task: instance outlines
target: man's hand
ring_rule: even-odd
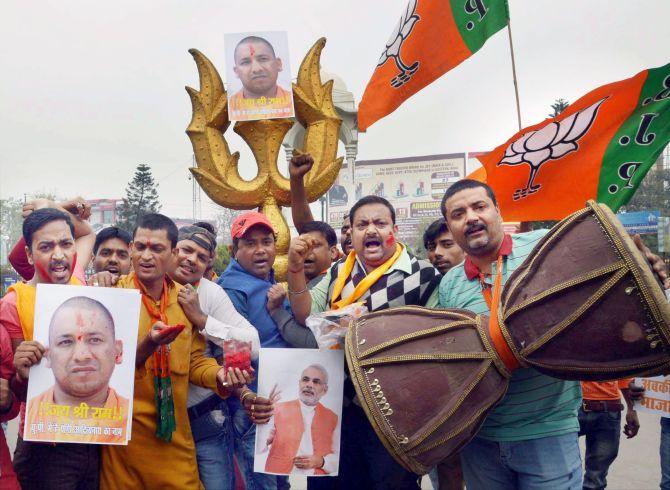
[[[282,306],[286,296],[286,292],[283,286],[279,284],[273,284],[268,291],[267,298],[267,303],[266,307],[271,314],[275,311]]]
[[[114,287],[118,281],[120,276],[117,274],[113,274],[108,271],[101,271],[90,276],[88,283],[92,286],[101,287]]]
[[[294,155],[291,159],[289,163],[289,174],[290,178],[295,179],[302,179],[307,172],[311,169],[314,163],[312,156],[308,153],[302,153],[294,149]]]
[[[198,294],[195,288],[192,285],[188,284],[179,290],[178,295],[178,301],[183,310],[190,322],[200,330],[204,329],[207,321],[207,315],[204,314],[200,306]]]
[[[86,220],[90,217],[91,213],[91,205],[87,201],[80,197],[78,197],[73,199],[59,203],[59,206],[68,212],[82,220]]]
[[[0,377],[0,413],[6,413],[11,408],[14,398],[10,389],[8,380]]]
[[[296,271],[299,269],[304,268],[305,259],[316,245],[316,241],[312,237],[305,235],[300,235],[300,236],[292,238],[290,243],[288,255],[288,268],[292,271]]]
[[[23,204],[22,213],[22,218],[24,219],[37,210],[40,209],[51,207],[54,205],[53,201],[44,198],[34,199],[35,200],[28,201]]]
[[[633,235],[633,240],[638,249],[644,254],[652,269],[656,274],[662,284],[664,289],[670,289],[670,277],[664,262],[662,258],[652,253],[651,251],[642,241],[639,234]]]
[[[254,424],[261,425],[267,423],[274,414],[274,404],[279,400],[281,392],[277,390],[277,386],[276,383],[270,394],[269,398],[260,397],[255,393],[248,391],[249,394],[243,394],[243,399],[242,404]],[[274,431],[270,436],[274,439]],[[269,441],[268,445],[272,443]]]
[[[628,386],[630,399],[634,402],[639,402],[644,398],[645,390],[644,386],[634,384],[636,383],[634,379],[630,381]]]
[[[276,435],[276,427],[272,427],[272,428],[268,437],[266,441],[266,445],[269,446],[273,443],[275,435]]]
[[[158,320],[152,327],[148,335],[151,341],[155,346],[168,344],[174,341],[184,328],[183,324],[180,329],[179,326],[170,326]]]
[[[628,439],[632,438],[636,436],[639,430],[640,426],[637,413],[635,410],[628,410],[626,414],[626,423],[624,427],[624,433]]]
[[[253,372],[253,368],[250,368],[250,371],[229,367],[227,371],[223,366],[217,373],[217,380],[221,387],[228,391],[234,391],[244,387],[246,385],[252,383],[254,379]]]
[[[39,363],[41,360],[45,351],[44,345],[36,341],[23,341],[17,348],[14,354],[14,366],[17,377],[20,381],[25,382],[28,380],[30,367]]]
[[[325,463],[324,457],[316,455],[308,455],[310,456],[302,455],[294,457],[293,462],[294,466],[300,469],[318,469],[322,468]]]

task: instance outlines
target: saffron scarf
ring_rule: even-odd
[[[174,411],[174,403],[170,373],[169,344],[159,346],[153,353],[155,399],[156,411],[156,420],[157,424],[156,431],[156,437],[167,442],[171,442],[172,434],[176,429],[176,421]],[[163,280],[163,288],[160,300],[159,311],[154,306],[153,301],[135,274],[133,280],[136,287],[141,293],[143,303],[151,319],[152,324],[158,321],[168,324],[166,313],[169,293],[167,280]]]

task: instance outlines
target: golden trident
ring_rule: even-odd
[[[237,122],[233,128],[251,148],[258,167],[258,175],[251,181],[242,180],[238,171],[239,152],[231,153],[224,135],[230,124],[226,92],[218,72],[209,59],[196,49],[190,51],[196,63],[199,74],[200,91],[186,87],[192,103],[192,118],[186,132],[190,138],[198,167],[190,169],[199,184],[213,201],[224,207],[241,210],[257,208],[269,218],[277,234],[277,256],[274,266],[277,279],[284,279],[286,272],[290,232],[280,207],[290,205],[290,181],[279,173],[277,159],[284,137],[295,122],[291,119],[277,119]],[[321,52],[327,41],[322,37],[312,47],[299,67],[297,82],[292,85],[296,119],[306,128],[302,152],[310,153],[314,160],[314,165],[304,178],[306,194],[309,202],[315,201],[332,186],[340,170],[343,158],[337,158],[337,146],[341,121],[335,109],[332,98],[332,80],[322,84],[319,71]]]

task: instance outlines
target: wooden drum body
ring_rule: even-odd
[[[670,371],[670,305],[646,260],[613,213],[605,206],[589,201],[586,208],[561,221],[538,244],[523,264],[510,277],[503,290],[499,322],[507,342],[522,364],[558,378],[597,381],[663,373]]]
[[[405,468],[420,474],[426,473],[437,463],[458,450],[474,436],[481,425],[488,410],[504,396],[508,383],[502,372],[506,372],[488,337],[486,319],[466,310],[434,310],[408,306],[368,314],[352,323],[346,339],[346,355],[352,378],[362,405],[376,432],[388,450]]]

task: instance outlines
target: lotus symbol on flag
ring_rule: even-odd
[[[381,55],[377,66],[383,66],[389,59],[393,59],[400,73],[393,78],[390,83],[394,88],[398,88],[410,80],[412,76],[419,68],[419,60],[409,65],[403,62],[400,56],[400,53],[403,42],[408,38],[415,24],[421,17],[416,14],[417,0],[410,0],[403,15],[402,15],[396,28],[386,44],[385,49]]]
[[[541,188],[541,184],[535,184],[534,180],[541,166],[548,161],[559,159],[571,152],[575,151],[580,147],[577,143],[588,131],[595,120],[599,107],[608,98],[606,97],[560,121],[553,121],[540,129],[526,133],[508,146],[503,157],[496,166],[506,165],[514,166],[526,163],[530,166],[530,175],[525,188],[515,190],[513,200],[519,200],[537,192]]]

